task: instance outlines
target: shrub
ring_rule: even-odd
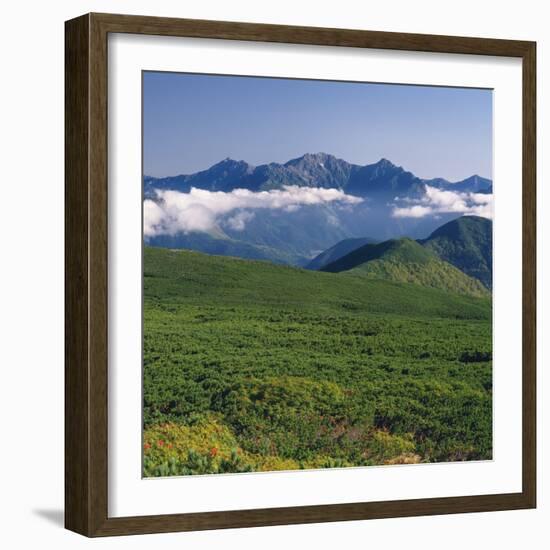
[[[223,415],[226,421],[233,429],[244,449],[252,454],[275,455],[300,461],[307,460],[318,454],[337,456],[361,451],[363,441],[368,435],[372,425],[372,411],[350,397],[341,387],[334,383],[294,377],[252,379],[238,382],[212,400],[214,408]]]

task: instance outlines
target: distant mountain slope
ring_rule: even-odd
[[[258,212],[247,222],[244,230],[235,230],[225,224],[223,231],[231,238],[248,242],[254,245],[266,246],[283,251],[287,254],[309,258],[336,242],[351,236],[347,228],[339,223],[338,216],[340,212],[338,208],[328,204],[323,205],[304,205],[295,211],[289,212],[268,209]]]
[[[337,260],[355,250],[367,244],[373,244],[377,241],[373,239],[367,238],[351,238],[347,239],[344,239],[328,249],[322,252],[305,265],[305,269],[315,270],[319,270],[325,266]]]
[[[151,246],[173,249],[185,249],[199,251],[212,255],[232,256],[246,259],[263,260],[268,260],[275,263],[286,264],[295,264],[304,263],[307,259],[296,254],[285,253],[284,251],[261,245],[256,245],[229,238],[222,238],[205,233],[187,233],[189,234],[168,235],[164,235],[151,238],[147,240],[147,244]]]
[[[488,288],[492,289],[492,221],[478,216],[463,216],[447,223],[437,229],[426,239],[420,241],[425,247],[433,252],[442,259],[452,264],[468,275],[479,280]]]
[[[440,189],[458,192],[487,193],[492,193],[492,180],[477,175],[473,175],[463,180],[456,182],[450,182],[442,178],[437,178],[429,180],[423,180],[426,184]]]
[[[322,270],[336,273],[345,271],[349,273],[375,279],[385,279],[397,282],[410,283],[478,297],[488,296],[489,292],[479,281],[468,276],[452,265],[440,259],[430,250],[424,247],[414,240],[405,238],[386,241],[379,244],[368,244],[325,266]]]

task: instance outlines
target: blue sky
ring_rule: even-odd
[[[284,162],[308,152],[326,152],[356,164],[370,164],[384,157],[421,177],[444,177],[454,182],[474,174],[492,178],[492,92],[487,90],[401,85],[339,82],[150,72],[144,72],[143,84],[144,134],[144,174],[155,176],[164,176],[195,172],[206,168],[227,157],[245,161],[255,165],[271,162]]]

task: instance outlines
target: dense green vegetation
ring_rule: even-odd
[[[491,298],[479,298],[416,285],[367,278],[360,274],[315,272],[264,262],[145,247],[144,260],[144,476],[154,476],[460,460],[491,458],[492,420]]]
[[[435,253],[409,238],[403,238],[386,241],[378,244],[367,244],[355,250],[322,268],[322,271],[337,273],[343,271],[375,279],[385,279],[397,282],[411,283],[479,297],[489,295],[487,289],[476,279],[470,277],[452,265],[438,258]]]
[[[426,239],[421,242],[424,246],[435,253],[442,259],[452,264],[470,276],[479,279],[487,288],[492,289],[492,221],[478,216],[462,216],[438,228]]]

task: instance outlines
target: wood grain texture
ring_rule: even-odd
[[[87,536],[119,535],[398,517],[532,508],[536,506],[536,206],[536,48],[533,42],[349,30],[101,14],[89,14],[66,22],[66,159],[65,168],[66,296],[65,423],[66,527]],[[107,39],[110,32],[254,41],[518,57],[523,60],[523,441],[523,489],[521,493],[329,505],[116,518],[108,518],[108,336],[108,196],[107,181]]]
[[[449,53],[474,54],[520,57],[529,49],[530,42],[509,40],[403,33],[327,28],[232,22],[109,14],[92,14],[94,21],[103,26],[106,32],[113,32],[170,36],[179,36],[236,40],[353,47]]]
[[[89,18],[84,16],[65,24],[65,115],[65,317],[65,524],[67,528],[82,533],[89,533],[89,523],[91,484],[89,469],[91,464],[89,454],[88,397],[90,389],[88,349],[88,313],[89,307],[88,246],[89,228],[87,215],[88,207],[88,161],[90,157],[88,128],[89,124],[88,100],[89,74]]]
[[[522,451],[523,469],[523,492],[529,501],[530,507],[536,507],[536,471],[537,467],[536,456],[537,451],[536,440],[536,47],[534,42],[523,57],[522,67],[523,77],[523,116],[522,163],[523,253],[522,263],[523,305],[522,327],[523,331],[523,350],[522,391],[523,413],[522,421],[523,431],[523,447]]]

